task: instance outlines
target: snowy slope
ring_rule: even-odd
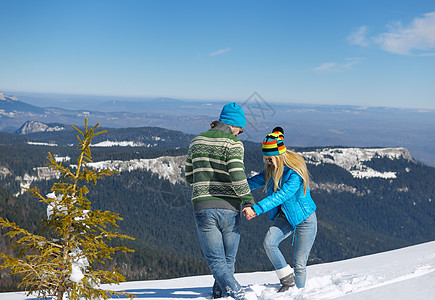
[[[401,147],[389,148],[331,148],[317,149],[316,151],[304,152],[299,153],[306,159],[308,164],[312,164],[316,165],[323,164],[335,164],[351,173],[354,178],[372,178],[376,177],[383,178],[396,178],[396,172],[380,172],[369,167],[363,163],[368,162],[375,158],[387,158],[391,160],[398,159],[405,159],[409,161],[413,160],[409,152],[406,148]]]
[[[299,290],[295,288],[283,294],[276,294],[278,284],[274,272],[263,272],[236,274],[237,278],[247,291],[247,300],[295,299],[299,300],[334,299],[346,300],[351,299],[377,300],[392,299],[396,300],[419,299],[435,299],[435,241],[392,251],[337,262],[308,266],[308,279],[306,288]],[[125,290],[136,295],[140,299],[160,300],[191,299],[203,300],[211,298],[210,287],[213,282],[212,277],[208,275],[165,280],[126,282],[118,286],[104,287],[116,290]],[[0,293],[0,300],[12,300],[31,299],[31,297],[26,298],[23,293]]]

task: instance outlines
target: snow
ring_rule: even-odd
[[[46,146],[57,147],[58,145],[54,143],[37,142],[36,142],[27,142],[27,144],[32,145],[42,146]]]
[[[235,275],[240,284],[246,289],[246,300],[282,300],[286,299],[307,300],[333,299],[344,300],[376,300],[392,299],[396,300],[421,299],[435,299],[435,241],[382,253],[341,261],[316,265],[308,266],[308,278],[306,287],[302,289],[293,288],[287,292],[280,294],[275,293],[279,285],[274,271],[246,273],[239,273]],[[205,275],[173,279],[127,282],[115,286],[103,285],[103,288],[133,293],[139,298],[154,300],[194,299],[200,300],[211,299],[211,287],[213,283],[212,275]],[[25,297],[24,293],[0,293],[0,300],[15,300],[32,299],[32,297]],[[225,298],[229,300],[233,298]]]
[[[119,141],[121,142],[109,141],[108,140],[94,144],[90,145],[93,147],[113,147],[117,146],[124,147],[142,147],[147,146],[144,144],[131,141]]]
[[[8,168],[1,166],[0,167],[0,178],[5,177],[12,174],[10,170]]]
[[[59,178],[61,174],[58,170],[53,169],[49,167],[37,167],[32,169],[37,172],[37,176],[32,176],[26,173],[22,177],[17,175],[14,179],[20,183],[20,187],[30,188],[31,184],[36,181],[43,180],[49,180],[55,178]],[[21,188],[19,192],[14,195],[17,196],[23,194],[26,190],[22,188]]]
[[[157,175],[161,179],[169,180],[171,184],[184,183],[183,171],[186,158],[184,154],[183,156],[164,156],[152,159],[136,159],[125,161],[118,160],[102,161],[90,163],[87,163],[87,167],[94,168],[98,170],[106,169],[115,170],[121,172],[129,172],[137,170],[143,170],[151,172]],[[23,186],[29,189],[33,182],[43,180],[49,180],[60,177],[60,172],[47,167],[37,167],[32,169],[37,172],[37,176],[31,176],[25,173],[23,177],[19,176],[16,177],[16,181],[20,182],[20,186]],[[71,160],[69,156],[63,157],[54,155],[55,160],[58,162],[67,162]],[[5,168],[0,167],[0,176],[5,176],[11,173]],[[16,195],[22,194],[26,191],[22,189]],[[68,167],[77,167],[76,165],[72,164]]]
[[[6,112],[5,110],[1,109],[0,112],[0,116],[2,116],[2,115],[6,117],[12,118],[16,115],[15,114],[14,112]]]
[[[185,181],[183,177],[182,171],[184,167],[186,156],[164,156],[152,159],[136,159],[125,161],[118,160],[104,161],[89,163],[85,166],[100,170],[105,169],[116,170],[120,172],[130,172],[136,170],[144,170],[149,171],[157,175],[161,178],[168,180],[173,184],[177,183],[184,183]]]
[[[412,161],[411,156],[406,148],[398,147],[396,148],[327,148],[314,151],[302,152],[298,153],[303,156],[308,164],[318,165],[324,163],[335,164],[351,173],[354,178],[372,178],[377,177],[387,179],[392,179],[396,178],[396,172],[379,172],[365,165],[364,162],[372,160],[374,158],[381,157],[385,157],[392,160],[401,158]]]
[[[335,164],[351,173],[356,178],[370,178],[377,177],[387,179],[392,179],[396,178],[396,172],[380,172],[368,167],[363,163],[377,157],[386,157],[390,159],[402,159],[413,160],[406,148],[325,148],[317,151],[305,152],[299,152],[306,160],[307,164]],[[105,168],[122,172],[130,172],[136,170],[143,170],[152,172],[162,178],[168,180],[173,184],[178,183],[184,183],[184,171],[186,155],[179,156],[166,156],[150,159],[135,159],[123,161],[119,160],[93,162],[86,165],[100,170]],[[357,194],[364,194],[364,191],[357,191],[354,187],[329,183],[313,183],[312,189],[323,189],[329,192],[332,190],[345,191]],[[38,176],[31,180],[47,180],[59,177],[58,173],[50,172],[44,167],[38,167]],[[131,141],[117,142],[105,141],[92,146],[106,147],[115,146],[139,146],[139,144]],[[54,155],[57,162],[67,162],[71,160],[69,156],[63,157]],[[56,146],[55,144],[29,142],[29,144],[37,145]],[[256,172],[251,172],[250,176],[256,175]],[[406,172],[411,171],[407,167]]]
[[[349,172],[356,178],[371,178],[375,177],[392,180],[396,178],[396,172],[380,172],[366,166],[364,162],[377,158],[400,159],[413,160],[407,149],[399,147],[396,148],[326,148],[315,151],[303,152],[299,152],[306,160],[307,164],[334,164],[345,169]],[[94,162],[86,165],[99,170],[105,169],[116,170],[120,172],[130,172],[136,170],[148,171],[154,173],[161,179],[169,180],[171,184],[184,183],[184,171],[186,155],[180,156],[166,156],[150,159],[115,160]],[[329,193],[333,191],[342,192],[349,192],[361,196],[372,192],[368,190],[359,190],[354,187],[341,184],[327,182],[321,183],[312,182],[311,187],[313,190],[318,189],[324,190]],[[51,171],[46,167],[36,167],[38,176],[30,176],[26,174],[23,178],[19,177],[16,179],[23,186],[29,187],[32,182],[38,180],[49,180],[55,178],[59,178],[60,173],[55,171]],[[61,162],[67,162],[71,160],[70,156],[61,157],[55,154],[56,161]],[[131,142],[117,142],[119,146],[128,146],[139,145]],[[112,146],[114,142],[107,141],[94,145],[102,147],[103,145]],[[4,176],[5,172],[0,169],[0,176]],[[249,177],[256,175],[257,173],[252,171]],[[397,189],[401,192],[406,192],[406,189]],[[411,168],[406,168],[405,171],[409,172]],[[43,143],[32,143],[41,145]],[[20,191],[17,195],[24,192]]]
[[[54,158],[56,162],[66,162],[71,160],[71,157],[67,156],[63,157],[55,155]]]
[[[93,147],[148,147],[146,148],[154,147],[158,145],[157,143],[150,144],[150,143],[146,144],[141,142],[129,141],[113,141],[108,140],[94,144],[90,145]],[[162,138],[157,136],[152,136],[151,139],[156,142],[160,141],[164,141],[166,140]]]
[[[0,93],[0,100],[4,100],[5,101],[9,100],[16,101],[18,100],[17,97],[13,96],[10,96],[5,94],[1,92]]]
[[[89,263],[86,257],[84,257],[80,254],[83,252],[79,249],[74,249],[76,250],[69,254],[71,255],[72,265],[71,264],[72,271],[70,276],[70,280],[73,282],[79,283],[85,276],[83,273],[89,265]]]
[[[71,268],[70,281],[78,283],[86,276],[83,273],[89,265],[88,259],[82,255],[82,250],[75,248],[69,254],[71,263]],[[62,200],[63,196],[61,195],[56,195],[55,192],[52,192],[46,195],[46,199],[54,199],[55,201],[51,202],[47,207],[47,217],[49,220],[55,212],[54,210],[57,209],[61,213],[67,213],[67,208],[57,202],[56,204],[56,199],[58,201]],[[89,210],[83,210],[83,215],[74,219],[77,221],[83,220],[88,217]]]
[[[56,205],[54,201],[47,205],[46,213],[47,211],[47,217],[49,220],[51,216],[54,212],[54,210]],[[55,192],[52,192],[48,194],[47,193],[46,198],[49,199],[60,200],[62,199],[62,195],[58,196],[56,196]],[[57,209],[62,213],[67,213],[67,209],[64,207],[58,207]]]
[[[331,183],[318,183],[311,181],[310,184],[310,189],[313,190],[320,189],[325,191],[328,193],[330,193],[334,191],[337,192],[348,192],[354,194],[358,196],[363,196],[369,192],[364,191],[360,191],[358,190],[354,187],[350,186],[340,183],[341,184]]]

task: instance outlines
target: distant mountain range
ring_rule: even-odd
[[[246,99],[238,102],[244,109],[247,119],[245,133],[239,138],[256,142],[261,141],[272,128],[280,124],[286,131],[286,145],[297,147],[321,146],[378,147],[403,147],[408,148],[414,158],[435,167],[435,110],[404,109],[379,107],[307,105],[301,104],[277,104],[261,97],[257,92]],[[0,94],[0,132],[16,132],[26,121],[37,121],[46,124],[60,123],[68,127],[82,124],[85,117],[92,123],[100,122],[105,128],[119,128],[148,126],[165,128],[184,132],[188,134],[197,134],[208,129],[210,122],[218,118],[221,108],[227,102],[182,100],[166,98],[144,99],[138,98],[66,95],[40,95],[24,94],[18,97]]]
[[[97,136],[93,139],[93,147],[140,147],[145,148],[172,149],[187,148],[193,135],[157,127],[112,128],[107,128],[99,126],[99,130],[105,130],[109,131],[105,134]],[[57,123],[46,124],[41,122],[32,121],[28,121],[19,128],[16,132],[21,138],[19,142],[25,141],[29,144],[45,146],[75,146],[77,139],[77,131],[70,126]],[[8,139],[13,137],[9,134],[3,134],[3,138],[0,134],[0,141],[7,142]],[[81,125],[76,127],[83,129]]]
[[[44,114],[44,109],[25,103],[20,101],[14,96],[9,96],[5,94],[0,92],[0,116],[3,120],[3,118],[15,118],[21,116],[27,115],[28,116],[34,114]]]

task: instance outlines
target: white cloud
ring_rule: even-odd
[[[361,62],[362,59],[363,61],[363,58],[357,57],[353,58],[346,58],[346,61],[348,61],[340,66],[345,69],[349,69],[353,66]]]
[[[231,50],[229,49],[231,48],[224,48],[226,49],[221,49],[211,53],[209,53],[209,56],[213,56],[212,57],[223,54]]]
[[[362,59],[363,58],[356,57],[354,58],[347,58],[346,57],[345,62],[341,63],[331,62],[324,63],[317,67],[313,69],[314,71],[319,72],[327,72],[325,71],[334,72],[345,71],[350,69],[355,65],[359,63]]]
[[[435,55],[435,12],[430,12],[416,18],[407,26],[403,26],[400,22],[392,23],[387,26],[388,30],[385,32],[375,37],[367,37],[367,26],[361,26],[350,33],[347,40],[352,44],[366,47],[372,44],[376,44],[383,50],[392,53],[403,55],[410,55],[431,56]]]
[[[369,45],[369,41],[367,38],[367,30],[368,30],[367,26],[361,26],[352,31],[348,38],[348,40],[351,44],[358,45],[364,47],[370,46]]]
[[[324,63],[321,65],[313,69],[316,70],[314,71],[320,72],[332,69],[336,67],[337,65],[338,64],[334,63],[328,62],[330,63]]]
[[[425,13],[422,17],[415,18],[409,26],[403,27],[400,22],[398,22],[389,26],[389,31],[380,35],[376,40],[380,45],[383,50],[393,53],[406,55],[415,54],[428,55],[430,52],[435,51],[435,12]]]

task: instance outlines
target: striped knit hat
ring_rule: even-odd
[[[267,135],[263,142],[262,148],[262,152],[263,156],[275,156],[283,154],[286,152],[286,148],[283,141],[284,137],[283,132],[285,131],[280,127],[276,127],[271,134]]]

